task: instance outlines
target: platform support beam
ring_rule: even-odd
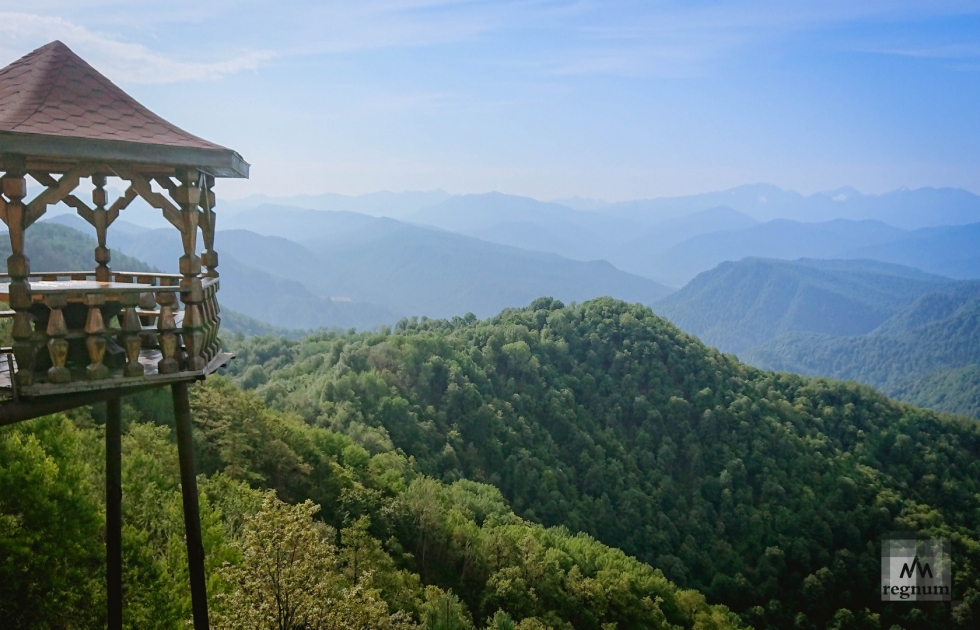
[[[193,620],[195,630],[207,630],[209,627],[203,546],[193,449],[192,429],[187,382],[178,382],[171,386],[174,410],[180,470],[189,572],[191,587]]]
[[[121,466],[121,400],[117,397],[106,400],[105,444],[106,448],[106,565],[107,587],[107,630],[122,630],[122,516],[121,509],[122,489]]]

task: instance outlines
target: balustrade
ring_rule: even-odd
[[[77,381],[112,381],[201,372],[220,354],[219,330],[220,314],[217,299],[218,277],[197,277],[200,289],[188,282],[188,275],[109,271],[100,269],[95,272],[42,272],[15,277],[25,289],[17,310],[0,312],[0,317],[14,318],[13,336],[16,342],[15,378],[20,391],[40,393],[57,386],[63,388]],[[9,299],[11,276],[0,274],[0,299]],[[198,295],[187,296],[189,284]],[[21,357],[31,357],[30,363],[21,362]],[[109,277],[108,281],[97,281],[98,276]]]

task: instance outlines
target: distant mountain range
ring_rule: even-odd
[[[881,195],[866,195],[849,188],[806,196],[770,185],[760,184],[691,196],[610,203],[576,197],[550,202],[496,192],[472,195],[451,195],[443,191],[393,193],[381,192],[354,197],[335,194],[273,198],[259,195],[236,201],[218,200],[219,229],[245,229],[268,236],[281,236],[304,244],[313,240],[344,241],[360,229],[369,234],[381,227],[370,219],[387,218],[535,252],[552,253],[574,261],[606,260],[619,269],[676,288],[723,262],[751,256],[773,258],[864,258],[899,263],[955,278],[980,278],[980,256],[975,245],[980,237],[980,197],[961,189],[901,189]],[[131,233],[136,226],[167,227],[160,214],[137,201],[124,214],[123,230]]]
[[[612,202],[573,197],[538,203],[545,205],[559,205],[573,210],[593,212],[653,225],[666,220],[721,206],[729,207],[762,222],[780,218],[806,222],[823,222],[838,218],[857,220],[876,220],[907,230],[948,225],[960,225],[980,222],[980,196],[962,189],[940,188],[899,189],[878,195],[864,194],[850,187],[807,195],[766,184],[750,184],[722,191],[683,196]],[[285,205],[312,209],[348,211],[395,218],[407,218],[414,212],[454,199],[483,197],[487,195],[454,195],[439,190],[427,192],[410,192],[394,193],[385,191],[358,196],[332,194],[284,197],[258,195],[238,200],[220,202],[233,213],[262,205]],[[500,193],[487,193],[499,197],[515,197]]]
[[[451,317],[471,312],[483,318],[509,307],[522,306],[545,294],[571,303],[606,295],[647,305],[669,293],[670,289],[649,279],[623,272],[604,261],[583,262],[491,243],[445,231],[351,213],[264,207],[236,216],[228,223],[274,227],[279,234],[293,237],[261,235],[245,229],[219,230],[217,239],[222,279],[222,304],[257,319],[285,328],[355,327],[366,328],[393,323],[405,316]],[[174,270],[181,252],[178,232],[172,228],[132,233],[112,233],[109,246],[136,253],[163,270]],[[85,224],[75,216],[61,215],[52,220],[85,230]]]
[[[899,263],[956,278],[980,278],[980,258],[974,245],[980,238],[980,197],[966,191],[954,189],[897,190],[883,195],[864,195],[850,188],[807,196],[766,185],[751,185],[717,193],[606,204],[592,200],[570,199],[557,203],[498,193],[450,196],[444,193],[387,193],[348,198],[329,194],[309,201],[311,206],[340,208],[346,211],[328,219],[309,211],[291,229],[282,225],[281,215],[271,208],[287,209],[295,198],[253,208],[221,219],[226,227],[242,227],[261,233],[301,240],[303,227],[316,232],[318,238],[343,238],[363,223],[364,207],[373,215],[397,216],[399,220],[532,251],[553,253],[578,261],[606,260],[622,270],[677,287],[723,262],[751,256],[774,258],[867,258]],[[381,206],[391,203],[389,212]]]
[[[904,229],[968,224],[980,222],[980,196],[961,189],[945,188],[922,188],[911,190],[903,188],[879,195],[866,195],[850,187],[806,196],[768,184],[742,185],[729,190],[686,196],[621,202],[599,207],[597,211],[635,220],[658,222],[667,218],[686,215],[712,207],[726,206],[746,214],[759,221],[768,221],[781,218],[804,222],[822,222],[840,218],[880,221]]]

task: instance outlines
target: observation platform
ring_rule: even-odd
[[[0,426],[84,405],[105,402],[106,478],[106,609],[108,630],[123,629],[121,397],[144,389],[169,385],[173,396],[175,428],[179,460],[194,630],[209,628],[204,557],[197,492],[188,383],[205,377],[233,358],[219,345],[218,256],[215,250],[215,178],[248,178],[249,166],[237,152],[190,134],[147,109],[57,40],[0,69],[0,221],[6,226],[11,252],[0,280],[0,300],[10,306],[0,317],[10,347],[0,348]],[[158,210],[181,235],[180,274],[112,271],[106,231],[136,198]],[[94,229],[97,244],[93,252],[94,271],[32,272],[26,233],[56,203],[70,207]],[[111,191],[122,189],[122,195],[110,200]]]

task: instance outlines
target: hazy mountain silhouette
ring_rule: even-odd
[[[622,272],[606,262],[579,262],[554,255],[499,245],[448,232],[410,225],[390,219],[312,211],[326,216],[322,219],[347,222],[347,234],[310,238],[300,242],[243,230],[218,230],[217,239],[222,279],[222,300],[235,310],[275,325],[292,328],[341,327],[368,327],[397,321],[402,316],[450,317],[471,312],[483,317],[507,307],[524,305],[544,294],[571,302],[607,295],[648,304],[668,294],[671,290],[649,279]],[[117,234],[114,242],[125,251],[139,251],[148,262],[166,270],[174,270],[181,252],[178,231],[163,229],[133,235]],[[283,225],[303,226],[304,211],[282,212]],[[308,234],[317,234],[314,223]]]
[[[879,195],[866,195],[850,187],[806,196],[768,184],[755,184],[736,187],[728,190],[694,195],[621,202],[598,208],[599,212],[630,219],[652,223],[722,205],[731,207],[760,221],[787,219],[808,222],[823,222],[838,218],[880,221],[905,229],[974,223],[980,221],[980,196],[961,189],[947,188],[922,188],[911,190],[903,188]]]
[[[728,230],[701,234],[686,240],[649,259],[644,274],[674,286],[682,285],[698,274],[726,261],[737,261],[750,256],[792,260],[802,257],[823,258],[837,258],[854,257],[847,254],[857,248],[894,241],[906,235],[904,231],[877,221],[854,221],[839,219],[822,223],[808,223],[779,219],[738,230]]]
[[[354,212],[375,216],[403,217],[422,208],[436,204],[450,197],[449,193],[441,190],[429,191],[394,192],[382,191],[356,196],[351,196],[334,193],[327,193],[316,195],[303,195],[280,197],[272,197],[265,195],[254,195],[240,200],[222,201],[222,213],[234,214],[264,205],[288,206],[319,210]]]
[[[654,311],[667,317],[685,331],[697,335],[701,340],[726,352],[739,353],[769,341],[784,333],[794,331],[840,335],[859,335],[868,333],[924,295],[955,284],[952,280],[897,265],[865,260],[821,260],[805,259],[790,261],[755,258],[747,258],[737,262],[725,262],[710,271],[702,273],[681,289],[654,304]]]

